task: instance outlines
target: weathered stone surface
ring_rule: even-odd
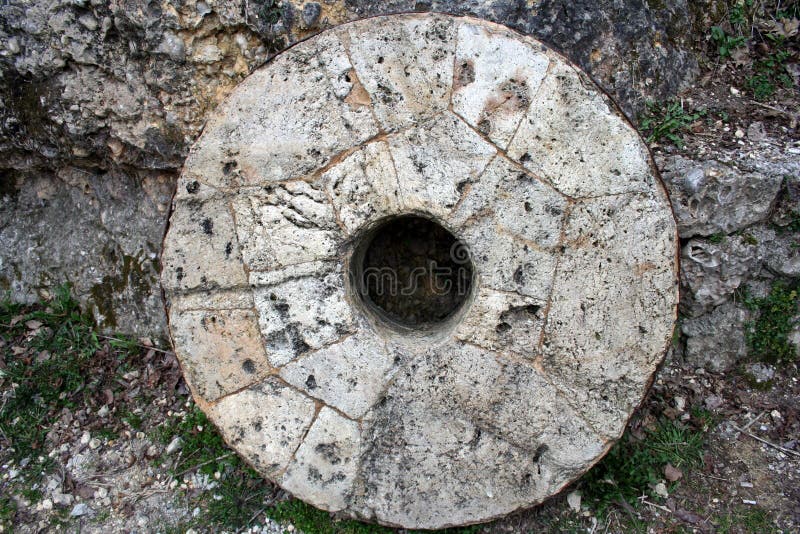
[[[648,168],[647,148],[638,141],[638,134],[612,112],[613,105],[572,67],[564,63],[554,63],[508,147],[508,155],[554,185],[560,192],[573,197],[590,197],[639,191],[648,191],[654,187],[654,179]]]
[[[240,85],[207,126],[185,166],[167,240],[164,277],[176,347],[196,395],[231,445],[265,475],[318,507],[380,523],[411,528],[435,528],[484,521],[542,501],[568,484],[595,462],[621,434],[672,337],[677,304],[677,236],[668,201],[640,137],[592,83],[582,78],[564,59],[537,42],[490,23],[448,16],[405,15],[354,22],[304,42]],[[279,115],[287,121],[288,140],[266,112],[272,84],[292,83]],[[335,123],[349,113],[363,118],[365,127],[320,129],[321,121]],[[208,274],[193,271],[176,284],[175,271],[205,257]],[[498,67],[490,55],[514,54],[514,60]],[[311,76],[313,62],[324,67],[325,76]],[[382,131],[370,131],[372,116]],[[307,88],[308,102],[297,98]]]
[[[639,402],[649,379],[648,375],[672,337],[677,303],[677,237],[673,216],[666,206],[665,191],[657,189],[647,195],[618,195],[582,201],[573,207],[566,228],[563,254],[560,259],[550,302],[543,342],[543,369],[581,414],[606,436],[618,437],[630,412]]]
[[[746,321],[741,321],[740,298],[744,293],[764,298],[776,282],[790,282],[800,276],[796,234],[791,228],[800,210],[800,194],[795,177],[800,171],[797,149],[781,147],[771,142],[762,142],[745,151],[735,148],[716,148],[712,157],[696,157],[696,161],[673,155],[658,156],[657,161],[664,174],[682,237],[686,239],[682,253],[682,311],[687,317],[682,333],[685,339],[685,356],[688,363],[714,370],[727,370],[748,359],[745,338]]]
[[[333,209],[321,187],[301,181],[296,181],[269,187],[267,191],[259,190],[237,196],[233,203],[236,218],[237,230],[242,246],[242,256],[249,271],[267,271],[307,262],[329,259],[335,256],[338,243],[336,222]]]
[[[185,364],[182,370],[195,395],[207,402],[212,402],[223,396],[262,380],[271,370],[261,343],[257,317],[252,310],[221,310],[183,310],[171,313],[170,327],[176,353]],[[213,375],[207,372],[208,367],[216,370]]]
[[[459,26],[458,43],[456,51],[453,96],[453,111],[464,118],[467,123],[487,136],[501,149],[505,149],[515,133],[548,70],[550,62],[546,55],[515,39],[508,39],[508,32],[489,29],[482,25],[464,25]]]
[[[175,228],[164,241],[164,255],[162,271],[162,283],[168,290],[183,291],[203,289],[230,288],[246,284],[246,275],[243,267],[239,244],[236,236],[230,201],[222,196],[201,202],[188,201],[176,203],[175,215],[170,221]]]
[[[452,88],[454,47],[456,27],[450,18],[438,16],[424,18],[408,18],[401,20],[390,18],[377,18],[369,32],[364,32],[358,24],[345,26],[343,32],[347,37],[351,59],[358,77],[371,99],[375,115],[384,130],[390,131],[414,125],[447,110]]]
[[[447,113],[417,127],[408,129],[390,138],[389,143],[400,185],[401,206],[407,211],[424,210],[432,211],[432,215],[443,217],[455,207],[461,197],[461,191],[467,183],[476,179],[496,153],[496,148],[485,141],[457,117]]]
[[[681,0],[670,3],[639,2],[621,3],[610,0],[545,0],[534,2],[527,0],[433,0],[421,2],[416,0],[390,0],[379,2],[367,0],[346,0],[345,5],[360,16],[417,11],[431,11],[473,16],[506,25],[519,32],[533,36],[563,52],[574,62],[589,73],[620,102],[628,114],[642,106],[646,95],[657,98],[661,92],[672,94],[694,76],[697,70],[695,57],[683,46],[689,42],[691,24],[690,3]]]
[[[672,156],[665,161],[662,167],[662,176],[669,190],[678,223],[679,232],[682,237],[705,236],[722,233],[729,234],[763,220],[769,216],[783,181],[783,175],[743,172],[733,166],[712,160],[697,162],[678,156]]]
[[[321,269],[295,276],[296,270],[290,268],[286,274],[286,280],[256,286],[257,276],[252,277],[254,300],[268,357],[273,366],[282,366],[308,351],[321,348],[337,341],[355,330],[353,314],[345,298],[344,275],[340,270],[329,270],[331,265],[323,264]],[[321,264],[305,264],[314,267]]]
[[[730,236],[718,244],[702,238],[691,239],[682,249],[681,276],[682,283],[688,288],[690,294],[681,304],[684,311],[689,315],[696,316],[706,312],[730,299],[736,290],[741,287],[746,279],[755,275],[760,270],[759,251],[756,244],[742,236]]]
[[[709,313],[696,318],[686,318],[681,323],[681,329],[687,340],[684,354],[686,361],[696,367],[703,367],[718,371],[726,371],[732,368],[747,355],[747,345],[744,332],[745,323],[748,316],[747,311],[733,302],[728,302],[717,307]]]
[[[359,419],[377,402],[391,376],[395,366],[395,356],[391,354],[386,345],[372,330],[365,326],[360,331],[335,344],[330,345],[286,365],[280,370],[280,376],[289,383],[307,394],[339,410],[349,417]]]
[[[349,234],[356,232],[359,228],[380,218],[398,212],[400,204],[400,192],[393,160],[386,141],[378,141],[361,147],[323,175],[324,182],[339,220]]]
[[[173,186],[171,177],[158,172],[127,173],[117,170],[105,172],[66,168],[57,175],[47,172],[29,172],[19,180],[3,175],[0,179],[0,291],[18,300],[32,302],[52,296],[57,286],[69,282],[73,292],[106,329],[160,336],[166,334],[166,320],[158,279],[160,250]]]
[[[338,414],[331,408],[323,407],[305,437],[281,481],[282,486],[298,497],[328,511],[338,511],[344,509],[352,495],[352,489],[357,472],[362,444],[359,424]]]
[[[267,476],[277,477],[288,467],[316,415],[316,409],[314,401],[272,377],[265,381],[237,393],[224,397],[217,403],[205,409],[210,418],[219,429],[226,441],[248,460],[257,469]]]

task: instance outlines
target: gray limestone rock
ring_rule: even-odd
[[[768,218],[772,210],[783,181],[783,175],[756,172],[744,172],[732,165],[713,160],[698,162],[679,156],[671,156],[665,160],[662,166],[662,176],[668,188],[677,220],[680,235],[685,238],[718,234],[729,234]]]
[[[684,354],[686,361],[695,367],[703,367],[719,372],[729,370],[747,356],[747,346],[744,329],[748,316],[747,310],[733,302],[728,302],[714,309],[709,313],[697,317],[684,319],[681,323],[681,331],[687,338]]]

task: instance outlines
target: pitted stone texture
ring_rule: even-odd
[[[217,113],[194,148],[179,183],[162,276],[169,303],[173,340],[194,394],[230,444],[264,475],[317,507],[382,524],[412,528],[434,528],[480,522],[541,502],[583,473],[609,449],[642,396],[671,338],[677,303],[677,237],[669,203],[642,141],[599,90],[560,56],[508,29],[467,18],[418,14],[377,18],[344,25],[298,45],[243,83]],[[464,305],[432,330],[393,327],[366,305],[350,280],[361,242],[391,216],[413,215],[430,218],[459,239],[449,253],[455,263],[470,261],[475,275]]]

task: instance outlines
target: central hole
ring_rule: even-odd
[[[390,219],[379,226],[367,236],[355,256],[356,275],[360,288],[361,297],[384,320],[405,327],[418,328],[435,325],[448,319],[459,310],[469,296],[473,278],[473,268],[466,246],[442,226],[431,220],[420,216],[407,215]]]

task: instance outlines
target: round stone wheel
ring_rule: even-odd
[[[314,506],[364,520],[408,528],[436,528],[482,522],[544,501],[581,475],[608,451],[643,397],[672,337],[678,301],[676,227],[666,194],[642,139],[598,87],[564,58],[533,39],[486,21],[440,15],[407,14],[372,18],[339,26],[293,46],[242,82],[212,116],[190,154],[181,175],[164,247],[162,278],[174,347],[195,399],[234,450],[263,475]]]

